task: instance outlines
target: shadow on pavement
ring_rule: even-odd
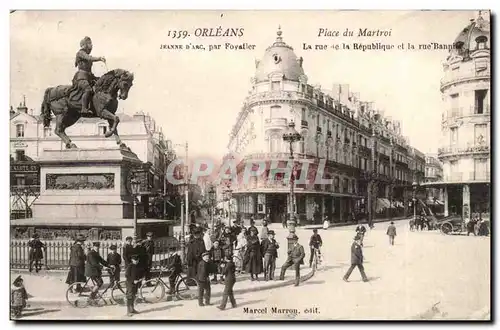
[[[258,303],[265,301],[264,299],[259,299],[257,300],[253,300],[245,301],[242,303],[238,303],[237,301],[237,306],[239,307],[253,304]]]
[[[34,309],[30,312],[24,312],[22,313],[22,317],[28,317],[40,315],[50,313],[57,312],[61,310],[59,309],[50,309],[36,308],[38,309]]]
[[[152,308],[143,310],[140,311],[141,314],[153,312],[162,311],[168,310],[175,307],[184,306],[183,304],[176,304],[174,305],[168,305],[161,307]]]
[[[307,281],[303,282],[303,285],[320,284],[322,284],[326,282],[322,280],[315,280],[313,281]]]

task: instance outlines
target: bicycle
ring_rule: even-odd
[[[322,255],[319,249],[320,248],[313,248],[314,252],[313,261],[313,269],[317,269],[320,264],[321,266],[322,260]]]
[[[84,282],[75,282],[69,286],[66,292],[66,299],[69,304],[74,307],[81,308],[87,307],[89,305],[95,305],[99,307],[108,303],[103,296],[111,287],[111,300],[115,303],[119,304],[124,304],[125,300],[121,303],[119,299],[116,299],[120,293],[125,297],[126,287],[124,281],[116,282],[112,287],[109,284],[101,293],[99,292],[100,288],[95,292],[95,296],[92,298],[92,287],[89,286],[89,282],[92,281],[93,287],[97,285],[93,279],[89,278]],[[114,275],[114,268],[108,268],[111,269],[110,276]]]
[[[149,281],[144,282],[140,288],[140,297],[149,303],[155,303],[161,301],[165,296],[165,290],[170,291],[169,281],[165,282],[162,278],[164,272],[168,274],[164,276],[170,276],[173,271],[173,267],[168,268],[161,268],[157,278],[148,280]],[[175,282],[174,295],[181,300],[185,300],[196,299],[198,296],[198,288],[199,286],[198,282],[195,278],[184,276],[179,273],[176,277]]]

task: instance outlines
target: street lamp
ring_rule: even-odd
[[[210,190],[208,192],[211,210],[211,229],[213,233],[215,227],[214,224],[215,219],[214,218],[214,205],[216,197],[216,192],[213,185],[210,188]]]
[[[133,199],[134,215],[134,227],[133,225],[134,241],[137,237],[137,197],[139,193],[140,187],[140,182],[134,178],[130,182]]]
[[[295,221],[294,193],[294,186],[295,178],[293,172],[290,177],[290,181],[289,212],[290,216],[289,217],[288,226],[289,232],[288,241],[289,249],[292,244],[291,240],[294,235],[296,222]],[[295,125],[293,121],[291,121],[288,126],[288,128],[283,135],[283,140],[289,144],[290,152],[290,159],[293,163],[294,156],[293,158],[293,144],[301,140],[302,138],[301,134],[295,130]]]
[[[188,185],[186,184],[179,184],[179,188],[181,207],[180,211],[181,215],[181,230],[180,241],[181,259],[184,264],[185,258],[185,222],[183,210],[184,210],[184,201],[183,196],[188,190]]]
[[[418,184],[415,180],[412,184],[413,190],[413,206],[414,210],[413,219],[416,223],[416,200],[417,202],[416,196],[416,192]]]

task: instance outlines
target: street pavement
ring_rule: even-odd
[[[273,320],[307,319],[312,320],[378,320],[439,319],[490,319],[490,241],[489,237],[446,236],[436,232],[409,232],[407,220],[396,221],[398,234],[394,246],[390,246],[386,234],[387,223],[376,224],[374,229],[367,232],[364,243],[365,269],[370,281],[366,283],[361,281],[359,271],[355,268],[347,284],[342,278],[350,263],[350,245],[355,234],[353,226],[342,227],[319,230],[324,242],[322,249],[324,260],[317,273],[298,287],[287,285],[283,287],[264,289],[265,284],[241,279],[235,285],[237,308],[220,311],[214,306],[220,303],[220,294],[214,294],[213,306],[198,307],[196,301],[171,301],[154,304],[140,304],[136,307],[141,313],[131,319],[238,320],[244,319]],[[32,311],[26,311],[25,319],[62,319],[115,320],[128,319],[124,306],[89,307],[80,309],[61,305],[32,304]],[[307,246],[312,230],[298,229],[297,234],[306,251],[306,265],[302,266],[301,276],[309,273],[308,261],[309,253]],[[282,249],[286,246],[287,231],[274,224],[270,227],[275,230]],[[47,281],[42,283],[53,296],[64,295],[64,286],[48,289]],[[26,283],[29,293],[40,290],[40,285],[27,279]],[[222,285],[213,285],[214,293],[221,291]],[[293,272],[287,272],[287,279],[293,278]],[[276,274],[284,259],[279,260]],[[257,291],[250,290],[252,285],[261,290]]]

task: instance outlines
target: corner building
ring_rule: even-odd
[[[297,167],[296,177],[301,178],[302,163],[309,163],[308,184],[295,183],[295,208],[300,224],[319,223],[327,215],[332,222],[346,222],[351,220],[351,212],[368,213],[368,207],[381,210],[379,217],[387,216],[389,206],[398,204],[401,208],[408,207],[407,199],[411,197],[411,183],[419,177],[423,181],[425,159],[424,154],[408,146],[407,141],[401,134],[401,125],[384,117],[374,109],[372,103],[359,101],[359,95],[348,92],[348,85],[334,85],[330,91],[309,84],[304,69],[303,57],[297,57],[292,48],[283,41],[282,31],[278,29],[276,41],[267,48],[262,59],[255,63],[256,69],[251,88],[231,132],[228,147],[231,154],[241,161],[238,166],[238,184],[232,186],[237,215],[244,220],[252,216],[258,220],[267,215],[272,222],[281,222],[288,217],[290,182],[285,182],[282,175],[277,174],[273,183],[269,179],[269,170],[272,162],[277,161],[280,168],[285,167],[290,158],[288,143],[284,142],[282,136],[291,120],[295,123],[295,128],[302,136],[302,140],[294,144],[294,160]],[[266,162],[267,170],[259,177],[252,177],[249,183],[243,183],[243,174],[246,163]],[[315,185],[314,180],[320,160],[327,160],[323,179],[332,179],[332,185]]]
[[[472,20],[458,35],[454,42],[455,48],[451,50],[444,65],[444,76],[441,81],[441,90],[444,103],[442,118],[442,133],[441,146],[438,150],[438,158],[443,164],[443,181],[433,185],[444,189],[445,215],[458,215],[470,220],[471,213],[481,213],[482,219],[489,219],[490,205],[490,159],[491,155],[490,142],[490,108],[491,104],[490,83],[490,31],[489,12],[480,12],[477,18]]]

